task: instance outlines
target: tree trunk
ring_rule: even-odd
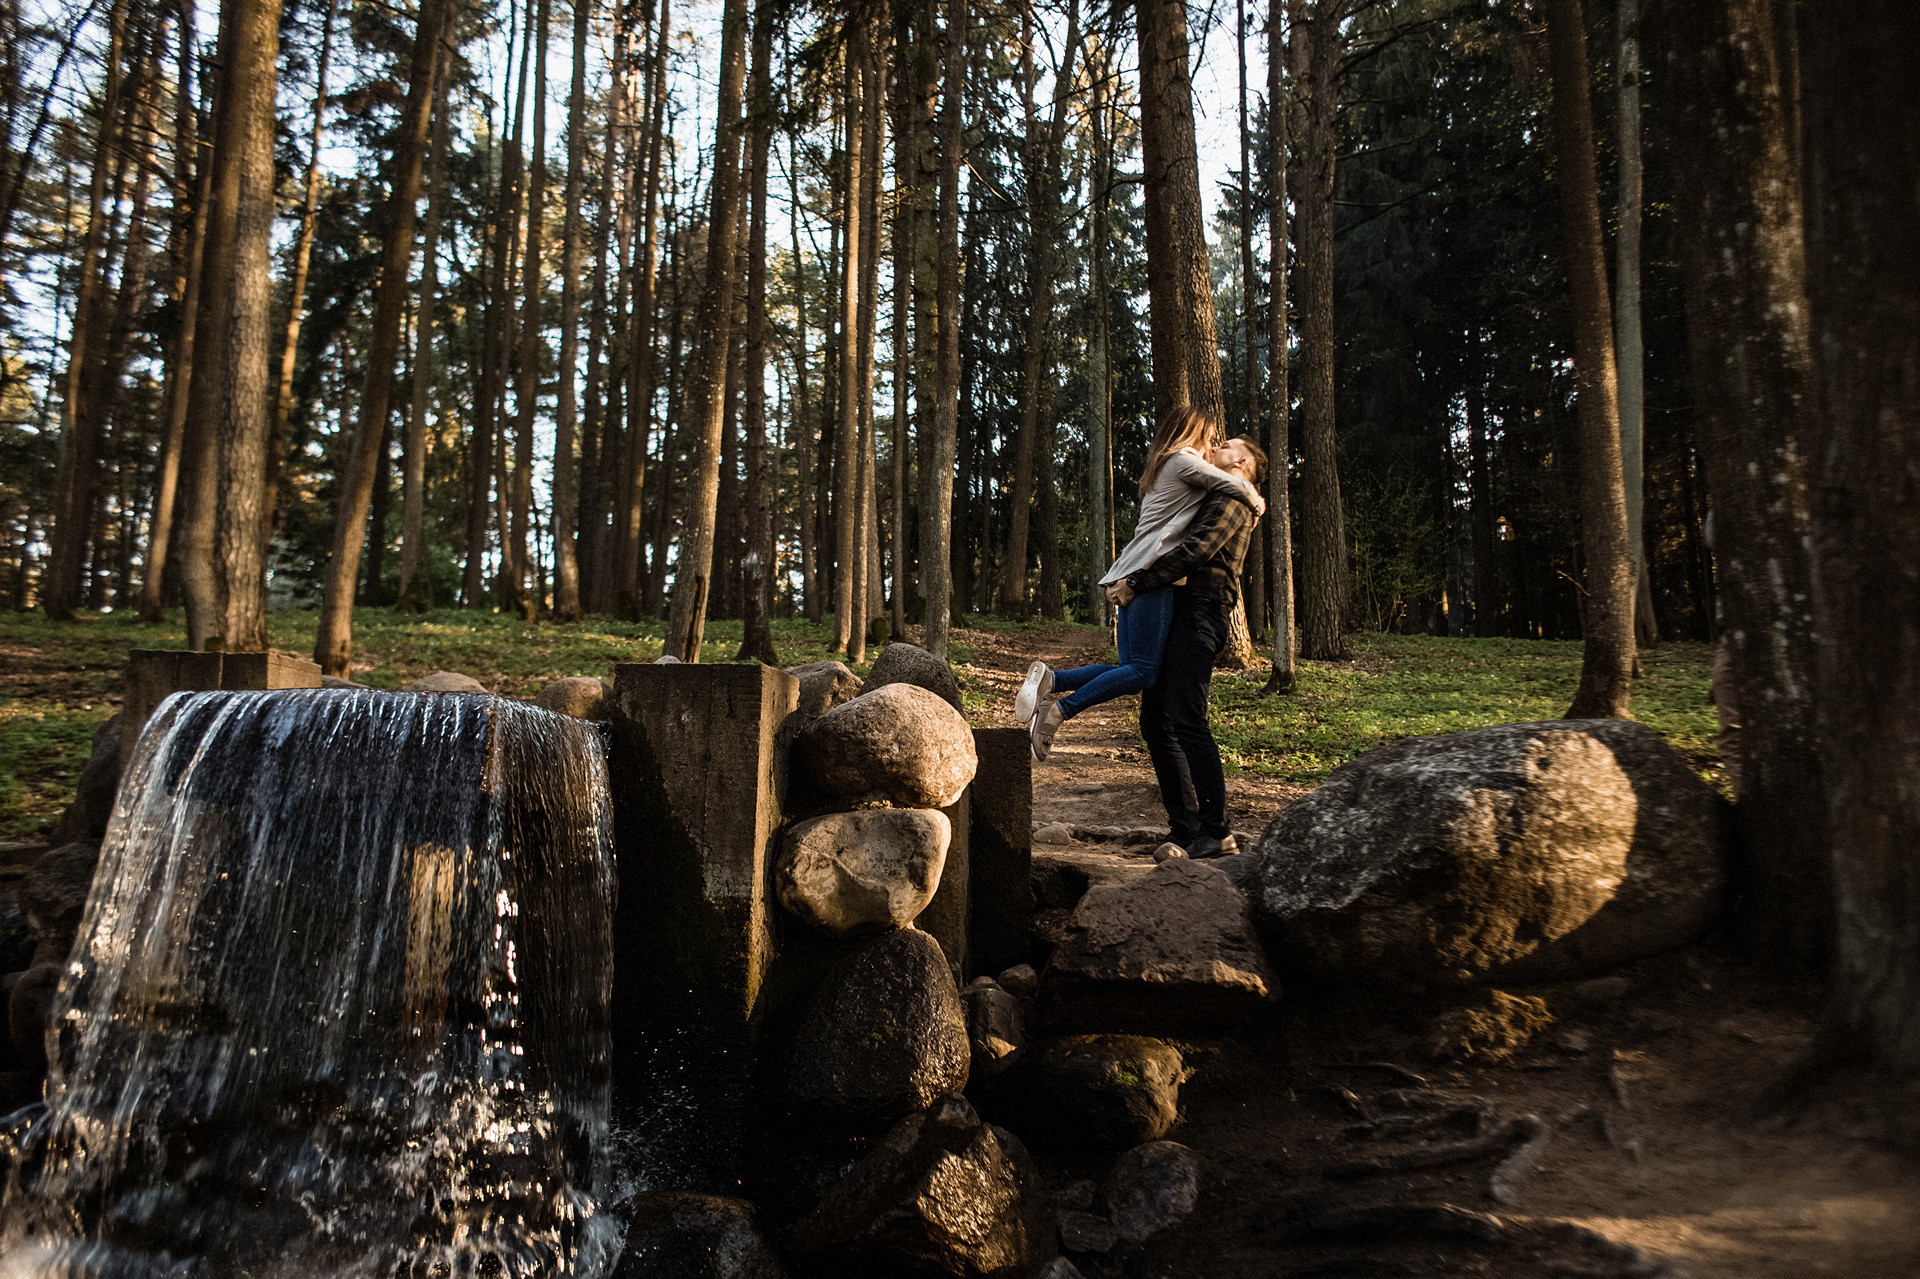
[[[165,427],[159,471],[156,478],[139,612],[141,621],[155,624],[163,619],[164,591],[186,435],[188,402],[196,339],[196,324],[211,190],[212,164],[197,160],[199,126],[193,106],[191,69],[194,65],[192,0],[180,0],[175,146],[176,161],[172,299],[176,302],[175,330],[170,340],[163,398]]]
[[[1200,190],[1185,9],[1180,0],[1136,0],[1141,66],[1141,125],[1152,350],[1156,418],[1169,407],[1187,403],[1223,427],[1225,407]]]
[[[653,63],[648,76],[648,113],[639,254],[634,276],[632,320],[628,342],[628,358],[631,371],[627,408],[629,446],[619,510],[621,520],[620,612],[632,619],[649,610],[642,606],[639,582],[643,560],[642,518],[647,476],[648,440],[657,382],[654,352],[662,151],[665,133],[667,59],[671,30],[671,12],[668,0],[661,0]],[[653,578],[663,578],[667,536],[661,534]],[[670,478],[671,454],[663,454],[662,486]],[[661,583],[650,580],[649,590],[657,592]]]
[[[772,473],[767,440],[765,390],[767,302],[766,283],[768,166],[773,123],[771,85],[773,7],[769,0],[758,0],[754,18],[748,135],[751,172],[750,223],[747,251],[747,296],[743,388],[745,396],[743,415],[746,475],[746,552],[743,563],[743,643],[736,660],[756,659],[770,665],[780,664],[771,631],[774,571],[776,559]]]
[[[874,400],[878,307],[878,284],[885,119],[885,34],[890,28],[883,5],[862,39],[860,111],[861,180],[856,191],[862,206],[859,218],[861,233],[857,360],[852,384],[859,425],[856,536],[855,619],[849,649],[850,661],[862,661],[872,620],[881,610],[882,577],[879,570],[878,539],[877,465]]]
[[[804,617],[817,624],[822,617],[813,473],[818,463],[808,381],[807,297],[804,254],[801,245],[798,199],[790,201],[791,238],[793,249],[795,328],[794,358],[796,391],[791,416],[795,438],[798,536],[801,548],[801,586]],[[797,182],[799,171],[798,133],[791,140],[791,171]]]
[[[57,475],[50,560],[42,578],[41,600],[50,617],[69,621],[82,602],[81,578],[91,525],[102,424],[96,411],[98,394],[89,369],[106,328],[101,317],[105,288],[103,265],[108,224],[115,212],[107,206],[107,179],[117,153],[121,121],[120,107],[127,0],[115,0],[109,15],[109,42],[89,198],[89,215],[80,257],[65,386],[66,428]]]
[[[1635,630],[1641,645],[1658,644],[1658,630],[1647,573],[1644,521],[1643,451],[1644,355],[1640,305],[1642,193],[1642,160],[1639,27],[1640,0],[1619,0],[1616,79],[1619,180],[1614,307],[1623,480],[1627,506],[1627,536],[1635,603]]]
[[[534,25],[534,69],[531,93],[533,105],[533,138],[526,208],[524,258],[521,283],[522,299],[515,392],[516,418],[508,534],[501,574],[501,602],[530,623],[536,619],[541,600],[529,590],[533,457],[544,328],[542,312],[544,225],[547,179],[545,156],[545,118],[550,0],[540,0]]]
[[[1337,16],[1324,0],[1293,0],[1292,42],[1303,108],[1301,189],[1297,196],[1302,304],[1300,322],[1303,370],[1302,501],[1298,647],[1303,658],[1343,661],[1347,655],[1344,637],[1350,585],[1344,568],[1344,515],[1338,464],[1334,365],[1336,336],[1333,291],[1336,77],[1338,54]]]
[[[553,478],[552,534],[554,546],[554,620],[562,622],[576,622],[582,616],[575,534],[577,506],[575,367],[578,357],[579,279],[584,229],[582,206],[584,183],[586,68],[592,6],[588,0],[574,0],[573,74],[570,92],[567,130],[568,150],[562,259],[561,342],[556,393],[556,436]]]
[[[1599,211],[1582,0],[1545,0],[1553,88],[1553,123],[1575,335],[1575,375],[1581,446],[1581,544],[1587,568],[1582,611],[1585,636],[1580,686],[1567,713],[1569,718],[1629,717],[1634,652],[1633,601],[1616,377]]]
[[[1262,433],[1258,406],[1256,273],[1254,268],[1252,170],[1247,102],[1248,93],[1246,0],[1237,0],[1238,129],[1240,148],[1240,193],[1241,325],[1243,345],[1244,436],[1257,441]],[[1255,637],[1263,636],[1267,625],[1265,540],[1261,528],[1255,527],[1247,567],[1246,611],[1250,633]]]
[[[329,0],[316,72],[316,93],[301,221],[295,247],[287,320],[280,360],[269,448],[266,505],[269,521],[277,509],[286,463],[288,429],[293,397],[293,379],[303,317],[312,246],[316,226],[325,112],[328,104],[327,77],[337,0]]]
[[[689,372],[687,421],[694,434],[695,476],[687,498],[666,651],[690,664],[700,659],[714,547],[722,430],[724,425],[726,372],[730,348],[739,206],[739,120],[744,92],[746,25],[745,0],[726,0],[724,14],[706,267],[692,367]]]
[[[858,356],[860,256],[865,240],[861,225],[864,151],[861,126],[860,69],[867,43],[863,23],[853,22],[847,35],[845,57],[845,247],[841,285],[841,330],[836,437],[834,520],[835,570],[833,594],[835,618],[832,648],[851,657],[864,601],[855,596],[860,574],[854,557],[865,553],[858,540],[859,485],[858,480],[859,449],[858,408],[854,385]]]
[[[1920,1070],[1920,821],[1920,630],[1920,520],[1914,519],[1914,482],[1920,470],[1920,266],[1913,249],[1920,236],[1914,193],[1920,186],[1920,105],[1912,93],[1910,53],[1920,39],[1920,11],[1896,0],[1860,0],[1841,15],[1804,13],[1803,93],[1809,291],[1820,367],[1819,429],[1807,454],[1818,466],[1814,515],[1820,733],[1825,745],[1838,928],[1831,998],[1841,1031],[1904,1075]]]
[[[447,198],[447,154],[450,146],[444,56],[442,69],[436,73],[437,92],[427,185],[427,208],[422,237],[422,269],[416,309],[412,391],[404,444],[402,546],[396,612],[422,615],[433,606],[431,578],[422,569],[425,554],[424,505],[425,462],[429,446],[428,417],[431,411],[435,364],[433,347],[438,290],[438,242]]]
[[[1268,498],[1269,549],[1271,556],[1273,637],[1272,668],[1264,693],[1292,693],[1296,686],[1293,573],[1289,482],[1290,430],[1288,252],[1289,248],[1287,196],[1290,88],[1286,76],[1286,47],[1283,43],[1283,0],[1268,0],[1269,220],[1271,247],[1269,315]]]
[[[1754,952],[1790,968],[1820,971],[1829,952],[1832,896],[1824,753],[1816,722],[1816,636],[1806,602],[1814,594],[1811,464],[1817,390],[1810,338],[1800,179],[1789,149],[1782,52],[1774,45],[1773,0],[1721,0],[1669,10],[1665,17],[1673,102],[1670,142],[1676,154],[1691,368],[1701,454],[1714,512],[1720,605],[1740,712],[1742,759],[1725,763],[1739,776],[1737,813],[1751,874],[1743,931]]]
[[[939,244],[935,302],[936,352],[933,391],[933,436],[927,480],[921,558],[926,601],[922,646],[944,660],[947,655],[954,602],[951,575],[953,482],[960,389],[960,286],[959,179],[964,143],[962,112],[969,19],[966,0],[947,0],[942,116],[937,124],[942,155],[937,228]]]
[[[1107,88],[1108,64],[1103,46],[1097,46],[1090,69],[1092,92],[1091,126],[1094,155],[1092,202],[1090,315],[1087,326],[1087,380],[1092,393],[1086,430],[1089,443],[1089,511],[1091,527],[1088,591],[1093,618],[1103,626],[1111,623],[1111,609],[1100,581],[1113,561],[1112,504],[1112,383],[1109,354],[1110,292],[1108,257],[1111,234],[1110,203],[1114,168]]]
[[[904,42],[898,45],[890,102],[895,140],[895,182],[892,239],[893,261],[892,337],[890,450],[891,630],[896,639],[906,639],[906,604],[911,580],[908,550],[908,419],[912,289],[915,201],[910,193],[917,175],[914,109],[911,94],[914,78],[912,48]]]
[[[316,637],[315,658],[326,674],[347,676],[352,656],[351,604],[382,440],[388,416],[413,244],[423,156],[429,129],[441,33],[448,10],[448,0],[423,0],[412,57],[409,89],[395,146],[393,186],[389,200],[381,271],[368,343],[368,370],[352,463],[343,478],[325,594]]]

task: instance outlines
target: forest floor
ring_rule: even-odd
[[[1193,1147],[1203,1164],[1201,1209],[1145,1246],[1075,1257],[1088,1279],[1300,1277],[1622,1275],[1632,1268],[1549,1231],[1572,1222],[1673,1260],[1693,1279],[1920,1279],[1920,1092],[1860,1072],[1825,1075],[1783,1110],[1757,1117],[1753,1102],[1813,1040],[1819,993],[1750,964],[1722,939],[1711,939],[1597,985],[1516,992],[1545,997],[1556,1023],[1508,1062],[1437,1062],[1427,1041],[1433,1009],[1289,991],[1270,1020],[1231,1040],[1183,1043],[1194,1070],[1172,1138]],[[1356,635],[1351,662],[1304,663],[1294,696],[1261,697],[1266,669],[1216,674],[1213,718],[1228,766],[1231,824],[1251,835],[1343,761],[1396,737],[1560,715],[1579,677],[1576,643]],[[74,627],[0,616],[0,841],[30,839],[59,817],[97,727],[118,705],[117,675],[132,647],[181,647],[184,627],[103,616]],[[444,611],[416,621],[369,609],[356,613],[356,679],[392,688],[438,668],[465,672],[499,692],[525,698],[559,675],[609,675],[611,662],[657,657],[660,626],[604,620],[534,628],[498,615]],[[1554,1125],[1555,1136],[1512,1207],[1489,1198],[1490,1160],[1361,1180],[1325,1178],[1326,1165],[1383,1150],[1362,1131],[1406,1087],[1472,1100],[1500,1119],[1536,1114]],[[1165,819],[1137,733],[1136,698],[1082,715],[1062,730],[1052,760],[1035,767],[1035,825],[1164,826]],[[1104,630],[973,617],[953,638],[968,716],[978,727],[1011,724],[1011,696],[1030,660],[1066,667],[1112,655]],[[1717,785],[1705,645],[1668,643],[1646,655],[1634,709]],[[787,664],[829,656],[822,628],[779,622],[775,636]],[[272,644],[299,654],[311,649],[312,614],[274,614]],[[739,643],[738,623],[710,625],[706,660],[729,660]],[[1346,1221],[1303,1225],[1298,1206],[1344,1202]],[[1489,1216],[1432,1214],[1439,1203]],[[1144,860],[1145,846],[1103,851]],[[1065,1183],[1083,1170],[1050,1169]]]

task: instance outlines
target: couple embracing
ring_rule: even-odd
[[[1028,726],[1034,758],[1045,761],[1060,725],[1092,706],[1133,693],[1141,693],[1140,726],[1169,818],[1170,840],[1193,858],[1215,857],[1240,851],[1227,825],[1223,768],[1208,720],[1207,700],[1213,664],[1228,642],[1230,616],[1240,594],[1240,578],[1254,528],[1266,507],[1258,489],[1268,467],[1265,453],[1244,437],[1218,442],[1219,425],[1192,407],[1177,406],[1162,416],[1140,482],[1141,504],[1135,534],[1100,583],[1118,609],[1117,640],[1119,662],[1055,671],[1035,661],[1016,697],[1016,716]]]

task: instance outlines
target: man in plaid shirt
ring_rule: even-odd
[[[1158,683],[1142,694],[1140,725],[1169,817],[1171,841],[1196,858],[1216,857],[1240,851],[1227,823],[1224,772],[1208,718],[1208,694],[1214,661],[1228,643],[1230,614],[1240,597],[1240,578],[1258,517],[1246,503],[1216,492],[1205,498],[1181,540],[1152,564],[1109,588],[1109,597],[1123,606],[1137,593],[1175,585],[1173,617]],[[1223,470],[1236,471],[1258,485],[1264,480],[1267,456],[1250,441],[1236,436],[1215,449],[1210,461]]]

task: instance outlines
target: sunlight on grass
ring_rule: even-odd
[[[1310,786],[1359,753],[1400,738],[1561,716],[1578,681],[1579,643],[1357,634],[1351,663],[1302,663],[1299,691],[1288,697],[1262,696],[1266,673],[1217,673],[1213,686],[1213,722],[1229,771]],[[76,624],[55,624],[41,614],[0,614],[0,838],[30,837],[49,828],[71,798],[94,733],[118,704],[120,672],[133,648],[184,648],[185,628],[178,614],[151,626],[125,614],[86,617]],[[398,688],[437,669],[465,673],[499,694],[527,698],[552,679],[572,675],[609,677],[616,662],[654,660],[662,652],[664,623],[595,617],[577,624],[531,626],[511,615],[445,609],[419,618],[363,608],[354,617],[354,678],[373,687]],[[1704,773],[1715,774],[1714,717],[1708,694],[1709,646],[1670,642],[1643,655],[1644,674],[1634,687],[1633,713],[1660,733]],[[832,619],[817,625],[798,619],[775,620],[772,630],[783,666],[831,658]],[[314,613],[274,613],[268,619],[271,646],[300,654],[311,652],[317,619]],[[739,620],[709,622],[702,647],[702,662],[732,662],[742,641]],[[968,615],[965,629],[1007,636],[1058,625]],[[969,713],[996,710],[1003,696],[962,672],[963,702]],[[974,660],[973,646],[957,639],[950,652],[957,665]]]

